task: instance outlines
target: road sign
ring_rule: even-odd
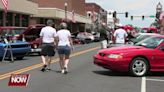
[[[155,18],[155,16],[153,15],[148,16],[151,18]]]

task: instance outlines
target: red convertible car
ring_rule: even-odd
[[[95,56],[94,54],[94,64],[111,70],[114,71],[130,72],[133,76],[138,76],[138,77],[146,75],[149,71],[164,71],[164,36],[160,35],[156,35],[156,36],[151,37],[137,43],[133,46],[128,46],[114,47],[100,50]]]

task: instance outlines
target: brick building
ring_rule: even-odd
[[[85,8],[85,0],[31,0],[37,2],[38,4],[38,12],[37,14],[33,16],[33,18],[31,22],[32,24],[39,23],[45,23],[47,19],[53,19],[55,21],[56,27],[58,26],[61,21],[67,19],[67,23],[69,24],[69,29],[73,32],[79,31],[81,30],[85,30],[85,24],[87,23],[91,23],[91,20],[90,19],[86,17]],[[67,3],[67,6],[65,6],[65,3]]]
[[[85,0],[8,0],[9,2],[9,7],[8,12],[6,17],[5,19],[5,14],[3,10],[3,6],[1,2],[0,5],[0,26],[27,26],[33,24],[45,24],[47,19],[52,19],[56,22],[55,23],[57,27],[61,21],[66,20],[65,18],[67,18],[67,21],[69,25],[69,29],[72,31],[85,30],[85,24],[90,23],[91,23],[91,21],[90,19],[86,17],[85,8]],[[67,6],[64,5],[67,3]]]
[[[86,8],[87,17],[90,18],[91,18],[92,22],[93,30],[98,29],[102,26],[100,25],[104,25],[105,24],[106,26],[107,22],[107,11],[106,11],[101,7],[97,4],[95,3],[86,3],[85,10]]]

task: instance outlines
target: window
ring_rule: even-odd
[[[15,26],[20,26],[20,14],[14,14],[15,20]]]
[[[3,13],[4,12],[0,11],[0,26],[3,26]]]
[[[6,26],[13,26],[13,13],[9,13],[11,12],[7,13],[6,22]]]
[[[22,15],[22,25],[23,27],[27,27],[29,22],[29,15]]]

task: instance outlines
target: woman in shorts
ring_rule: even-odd
[[[71,34],[69,30],[67,30],[67,24],[63,22],[63,23],[60,24],[61,29],[58,31],[57,30],[57,34],[56,38],[57,38],[56,42],[58,47],[57,46],[60,62],[59,60],[61,71],[61,73],[67,74],[68,72],[68,65],[70,57],[71,52],[71,48],[73,47],[72,39],[71,38]]]

